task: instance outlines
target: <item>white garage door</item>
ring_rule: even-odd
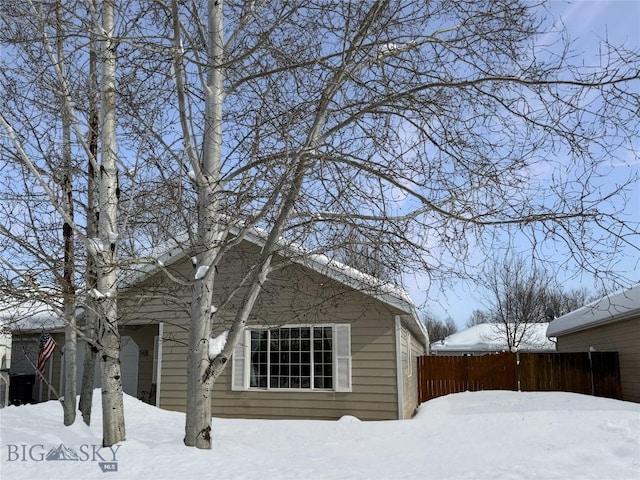
[[[121,339],[121,370],[123,391],[128,394],[137,398],[138,378],[139,347],[132,337],[124,336]],[[77,348],[77,391],[80,392],[83,371],[85,352],[85,342],[78,339]],[[94,381],[94,388],[99,388],[101,385],[99,362],[96,362]]]

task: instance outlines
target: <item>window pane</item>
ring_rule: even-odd
[[[250,376],[249,383],[250,387],[261,388],[266,388],[267,379],[267,332],[259,330],[250,332],[250,362]]]
[[[332,327],[315,327],[313,331],[313,342],[314,350],[313,354],[314,366],[313,370],[314,374],[313,382],[315,388],[324,389],[332,388],[333,353],[332,342]]]
[[[251,331],[251,379],[250,386],[257,388],[286,389],[329,389],[333,387],[333,347],[332,343],[333,333],[332,327],[296,327],[267,330],[259,330]]]
[[[271,378],[269,384],[270,388],[311,388],[311,383],[309,378],[310,370],[310,347],[311,327],[297,327],[295,328],[283,328],[271,331],[271,354],[269,358]],[[307,376],[306,381],[303,377]]]

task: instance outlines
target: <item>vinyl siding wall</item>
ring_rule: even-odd
[[[376,320],[362,321],[351,323],[352,371],[353,392],[342,393],[317,391],[263,391],[259,390],[231,391],[231,368],[229,364],[215,384],[212,395],[212,411],[214,416],[250,418],[298,418],[335,419],[345,415],[353,415],[364,420],[397,418],[397,398],[395,388],[395,351],[391,324],[382,327]],[[160,407],[184,412],[186,404],[186,346],[165,339],[163,350],[161,398]],[[179,341],[186,341],[186,334],[169,326],[164,331]]]
[[[158,325],[126,326],[120,329],[121,335],[133,338],[139,348],[138,371],[138,398],[147,400],[151,389],[153,365],[154,337],[158,331]],[[13,340],[11,374],[35,374],[35,368],[28,362],[30,361],[35,365],[38,353],[40,334],[27,334],[19,337],[14,336]],[[57,393],[62,396],[62,377],[61,373],[62,359],[62,353],[64,345],[64,333],[53,333],[52,337],[57,344],[55,351],[45,367],[45,377],[49,380],[49,372],[51,368],[51,384]],[[44,401],[57,398],[54,392],[49,390],[46,384],[40,381],[40,377],[36,374],[36,380],[33,390],[33,397],[35,401],[40,400]],[[80,385],[76,385],[77,393],[80,394]],[[40,387],[43,391],[40,398]]]
[[[274,272],[267,281],[248,324],[266,326],[347,323],[351,324],[352,391],[343,393],[312,391],[231,391],[231,361],[215,383],[212,396],[212,415],[224,417],[263,418],[300,418],[335,419],[348,414],[363,419],[394,419],[398,418],[394,316],[399,313],[367,295],[347,288],[311,270],[293,263]],[[184,412],[186,404],[186,367],[188,312],[190,297],[190,289],[167,286],[165,279],[157,274],[141,286],[156,293],[142,302],[134,302],[135,292],[130,292],[131,298],[128,316],[164,321],[160,407]],[[236,281],[258,251],[257,247],[244,243],[231,252],[217,269],[217,279],[214,304],[219,301],[224,293],[235,287]],[[219,325],[213,335],[219,334],[228,327],[233,308],[238,306],[235,299],[230,307],[218,313]],[[173,274],[192,280],[195,270],[188,259],[173,266]],[[161,292],[165,288],[174,289],[171,295]]]
[[[557,351],[562,352],[571,352],[588,351],[591,346],[599,351],[619,351],[619,358],[623,400],[640,402],[640,316],[634,318],[561,336],[557,340]]]
[[[402,350],[401,357],[402,355],[403,403],[403,418],[410,418],[415,414],[418,404],[417,357],[426,354],[424,345],[404,326],[401,329],[401,336],[400,343]]]
[[[12,360],[10,370],[11,376],[20,375],[35,375],[35,382],[32,391],[32,397],[35,402],[58,398],[53,392],[49,390],[46,384],[42,381],[40,376],[35,374],[35,366],[38,354],[40,334],[37,334],[13,335],[12,344]],[[51,379],[51,384],[57,392],[59,391],[60,369],[62,356],[60,349],[64,341],[62,335],[54,334],[52,336],[57,343],[57,347],[47,363],[44,370],[44,375],[47,380]],[[42,388],[42,397],[40,392]]]

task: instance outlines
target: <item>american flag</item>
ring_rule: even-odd
[[[42,372],[47,362],[52,355],[57,345],[51,336],[47,333],[42,333],[40,339],[38,356],[36,365],[36,369],[40,372]]]

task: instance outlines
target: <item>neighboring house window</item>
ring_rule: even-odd
[[[234,354],[232,378],[232,386],[234,390],[256,389],[277,390],[287,389],[300,390],[322,390],[351,391],[350,325],[346,324],[333,325],[287,326],[269,329],[248,329],[245,333],[244,342],[236,347]]]

